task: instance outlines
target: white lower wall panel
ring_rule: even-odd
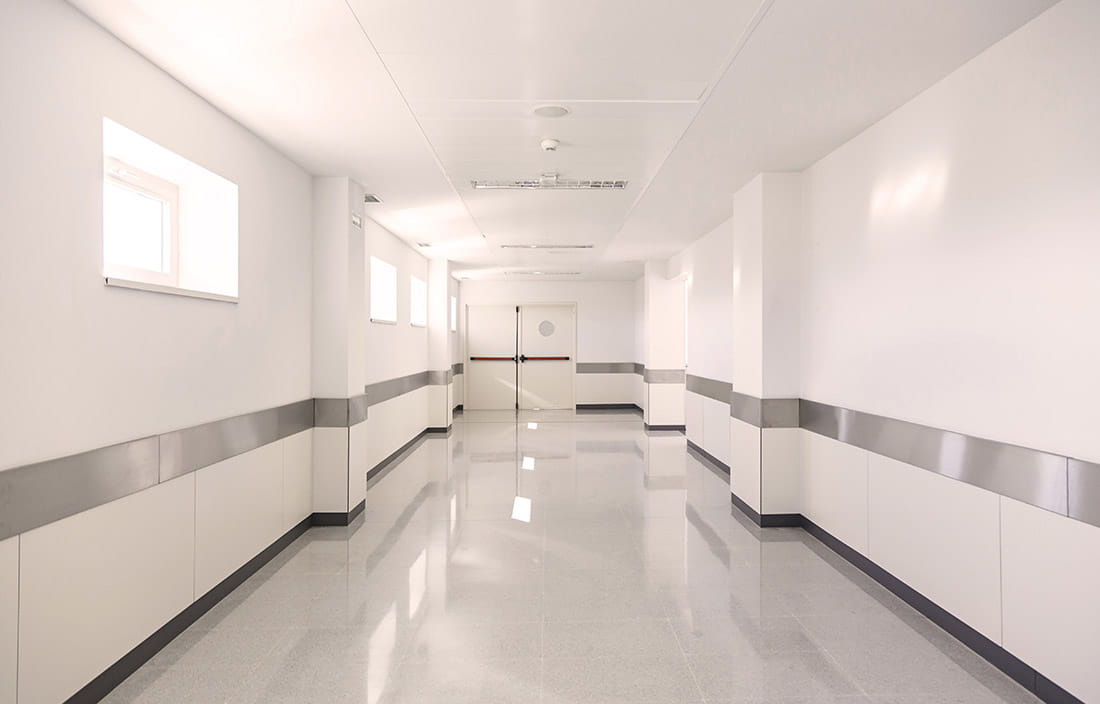
[[[631,374],[633,394],[633,403],[644,410],[647,402],[645,389],[646,385],[641,374]]]
[[[732,417],[729,420],[730,463],[730,490],[735,496],[758,512],[761,508],[760,501],[760,429],[748,423]]]
[[[385,401],[370,407],[367,421],[368,433],[368,467],[372,468],[396,451],[428,426],[429,387],[421,387],[410,392]]]
[[[282,533],[283,459],[281,442],[275,442],[195,471],[195,542],[194,593],[201,596],[277,539]]]
[[[998,495],[959,481],[869,452],[868,503],[869,557],[877,564],[993,641],[1001,643],[1000,507]]]
[[[16,704],[16,675],[18,640],[18,604],[19,536],[14,536],[0,542],[0,704]]]
[[[703,430],[702,445],[706,451],[723,463],[729,465],[729,442],[730,430],[729,426],[730,412],[729,404],[718,401],[708,397],[702,397],[702,416]]]
[[[193,473],[22,534],[20,540],[19,651],[18,699],[22,704],[62,702],[193,602],[196,477]]]
[[[449,414],[449,385],[433,385],[427,387],[427,408],[426,427],[447,427]]]
[[[371,466],[369,459],[369,425],[365,421],[352,426],[348,430],[349,455],[347,485],[348,498],[347,502],[349,511],[365,499],[366,489],[366,475]]]
[[[686,390],[685,384],[646,384],[648,397],[646,412],[646,422],[651,425],[684,425],[685,421],[684,414],[685,410],[684,401]]]
[[[283,516],[282,524],[284,532],[297,524],[313,512],[312,480],[312,440],[313,430],[309,429],[283,439],[283,500],[282,504]]]
[[[351,508],[348,504],[349,433],[347,428],[327,428],[319,427],[313,429],[312,448],[313,475],[312,480],[313,512],[347,512]],[[368,418],[364,423],[371,423]]]
[[[464,402],[464,374],[458,374],[453,376],[453,390],[452,407],[463,404]]]
[[[1096,666],[1100,645],[1100,559],[1100,529],[1005,497],[1000,497],[1001,522],[1003,618],[1003,644],[1005,648],[1084,702],[1100,702],[1100,669]]]
[[[770,514],[801,513],[800,491],[800,437],[801,431],[797,428],[766,428],[760,430],[760,479],[761,513]]]
[[[575,374],[576,404],[627,404],[634,403],[634,387],[633,374],[613,373],[605,374]]]
[[[704,397],[688,390],[685,394],[685,432],[687,439],[705,449],[704,438],[704,413],[703,409]]]
[[[867,555],[868,546],[867,531],[867,500],[868,454],[865,450],[801,429],[801,511],[806,517],[861,554]]]

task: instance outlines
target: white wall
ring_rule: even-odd
[[[687,322],[686,326],[687,374],[730,383],[732,373],[731,356],[733,341],[732,286],[732,221],[726,220],[669,261],[668,272],[669,277],[684,276],[687,280]],[[729,406],[727,400],[720,401],[689,391],[685,392],[685,421],[687,437],[723,463],[729,464],[730,436]]]
[[[397,325],[368,322],[366,334],[366,383],[369,384],[428,370],[428,333],[426,327],[414,327],[410,325],[410,275],[428,282],[428,260],[412,249],[390,232],[371,220],[365,219],[364,226],[366,247],[365,258],[366,275],[367,317],[370,310],[370,280],[369,257],[378,257],[397,268],[398,294]]]
[[[1100,389],[1094,361],[1100,356],[1100,334],[1090,322],[1100,319],[1100,281],[1093,266],[1100,256],[1100,90],[1096,75],[1096,38],[1100,33],[1100,5],[1090,0],[1064,0],[804,172],[804,235],[801,268],[801,397],[1085,459],[1100,460],[1100,439],[1094,431],[1092,399]],[[1100,648],[1100,622],[1095,603],[1100,576],[1094,567],[1100,529],[801,430],[801,512],[1086,702],[1100,699],[1093,654]]]
[[[577,362],[623,362],[634,361],[634,283],[626,281],[541,281],[524,282],[464,280],[460,286],[464,305],[551,303],[577,303]]]
[[[1100,259],[1100,89],[1096,68],[1096,38],[1100,29],[1100,5],[1089,0],[1065,0],[807,170],[803,278],[802,395],[807,398],[1096,461],[1100,459],[1100,436],[1095,431],[1093,399],[1100,393],[1095,361],[1100,355],[1100,329],[1089,323],[1100,318],[1100,281],[1094,264]]]
[[[0,385],[7,401],[0,410],[6,441],[0,444],[1,469],[310,397],[310,179],[302,170],[61,1],[0,3],[0,62],[10,67],[0,88],[0,104],[5,105],[0,144],[6,167],[0,177],[3,256],[0,260],[0,312],[6,340],[19,342],[0,346]],[[239,304],[233,304],[105,287],[102,278],[102,119],[105,115],[239,185]]]

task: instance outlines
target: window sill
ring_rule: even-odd
[[[370,318],[370,323],[389,325],[395,325],[397,324],[396,320],[390,320]]]
[[[239,300],[238,297],[194,290],[165,285],[141,282],[114,277],[104,277],[105,286],[117,287],[173,295],[203,299],[236,304]]]

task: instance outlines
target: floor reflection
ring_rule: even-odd
[[[148,663],[109,697],[112,702],[549,702],[1031,702],[1031,696],[797,528],[760,530],[730,510],[727,477],[686,452],[683,434],[644,432],[640,418],[630,413],[507,412],[460,415],[447,437],[428,436],[368,485],[366,509],[351,527],[312,529]]]

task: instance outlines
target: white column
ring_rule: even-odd
[[[313,179],[313,253],[312,394],[317,399],[349,399],[363,394],[366,368],[365,330],[366,321],[365,256],[363,229],[363,188],[346,177],[318,177]],[[350,427],[318,427],[313,431],[314,512],[347,512],[357,505],[365,493],[365,423]]]
[[[647,426],[683,426],[685,422],[684,410],[685,378],[685,281],[681,278],[667,279],[665,262],[646,262],[643,289],[644,301],[645,359],[644,390],[644,420]]]
[[[733,216],[733,307],[732,391],[747,397],[746,405],[763,409],[763,415],[754,420],[730,418],[731,493],[759,514],[799,513],[798,427],[769,427],[769,409],[797,409],[798,381],[799,232],[801,212],[801,183],[799,174],[761,174],[734,195]],[[797,426],[797,414],[791,424],[789,416],[779,424]]]
[[[451,287],[450,262],[444,259],[430,259],[428,265],[428,364],[431,385],[429,391],[428,428],[446,428],[451,425],[452,417],[453,380],[451,375],[450,298]]]

